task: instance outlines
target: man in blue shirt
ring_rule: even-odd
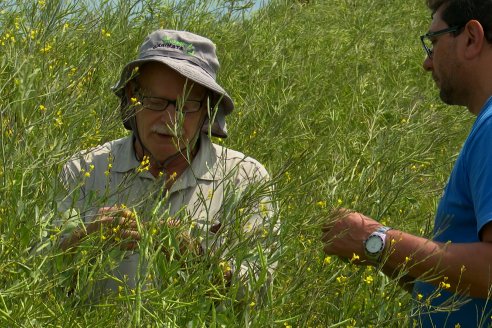
[[[412,290],[416,305],[414,316],[416,324],[423,327],[489,327],[492,322],[492,267],[492,0],[428,0],[428,6],[432,11],[432,21],[428,33],[420,37],[427,56],[423,64],[424,69],[430,73],[439,89],[441,98],[446,104],[466,106],[477,118],[465,142],[453,169],[435,216],[434,238],[430,240],[388,227],[384,227],[376,221],[360,213],[340,208],[336,220],[331,220],[323,228],[324,253],[350,258],[355,254],[359,255],[361,263],[370,263],[381,268],[386,274],[395,276],[404,266],[406,274],[399,282]]]

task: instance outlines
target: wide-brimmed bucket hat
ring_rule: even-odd
[[[169,67],[190,80],[203,86],[212,92],[214,96],[213,101],[217,103],[218,110],[213,119],[212,126],[208,117],[203,127],[204,132],[211,131],[212,135],[224,138],[227,134],[225,116],[233,111],[234,107],[233,101],[227,93],[216,81],[216,75],[220,67],[216,52],[216,47],[212,41],[204,37],[186,31],[166,30],[161,29],[150,33],[141,46],[137,59],[129,63],[124,67],[119,81],[112,89],[121,100],[121,108],[123,121],[125,128],[132,130],[134,115],[126,111],[131,110],[124,90],[128,81],[132,79],[140,66],[148,62],[159,62]]]

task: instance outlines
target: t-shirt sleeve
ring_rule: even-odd
[[[470,189],[477,222],[477,234],[479,234],[481,229],[488,223],[492,221],[492,117],[487,118],[476,131],[467,155],[469,171],[468,172]]]

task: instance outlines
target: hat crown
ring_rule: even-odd
[[[150,34],[141,45],[138,58],[143,59],[150,57],[161,56],[190,61],[194,64],[199,66],[203,69],[215,80],[217,72],[220,66],[216,53],[216,48],[214,43],[210,40],[204,37],[186,31],[164,30],[157,30]]]

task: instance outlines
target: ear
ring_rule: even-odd
[[[464,55],[466,59],[473,59],[480,54],[484,45],[485,37],[483,28],[481,24],[476,20],[471,20],[465,25],[463,33],[467,34],[466,35],[466,42]]]

